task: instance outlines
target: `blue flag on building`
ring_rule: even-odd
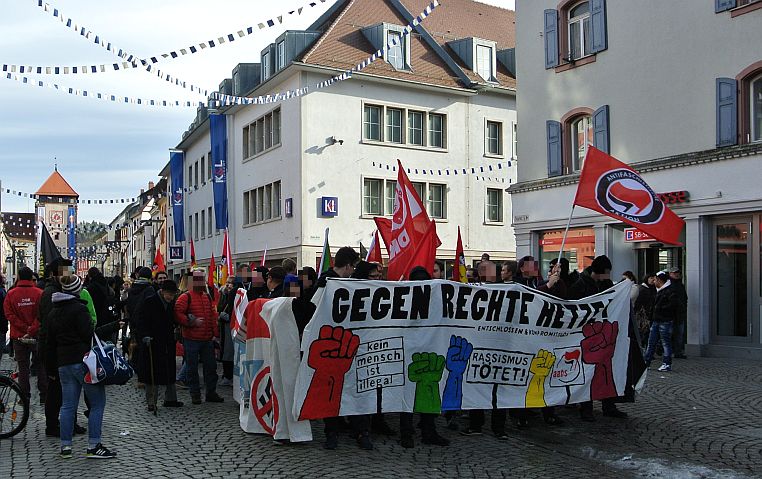
[[[184,200],[183,179],[184,152],[180,151],[171,151],[170,156],[171,195],[171,201],[174,223],[174,236],[175,242],[181,242],[185,240],[184,227],[184,221],[183,204]]]
[[[213,189],[215,224],[217,229],[222,230],[228,228],[228,208],[226,187],[227,179],[227,138],[226,115],[212,114],[210,118],[211,156],[208,160],[212,162],[213,178]]]
[[[72,260],[73,264],[76,265],[77,258],[76,237],[76,209],[74,205],[68,205],[68,233],[67,238],[68,256],[70,260]]]

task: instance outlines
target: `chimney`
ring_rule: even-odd
[[[153,181],[149,181],[148,186],[148,188],[149,190],[154,188],[155,186],[154,182]]]

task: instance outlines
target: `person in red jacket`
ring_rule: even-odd
[[[214,298],[209,295],[206,289],[205,272],[201,269],[193,271],[190,280],[190,290],[178,297],[175,307],[175,321],[182,326],[182,331],[188,378],[187,382],[193,404],[201,404],[201,399],[198,372],[199,357],[203,367],[203,372],[207,402],[223,402],[223,398],[216,393],[217,378],[217,368],[214,356],[214,350],[213,339],[219,337],[218,324],[218,314],[216,310]]]
[[[3,306],[5,315],[10,325],[10,336],[13,341],[15,355],[19,370],[19,383],[24,394],[30,397],[30,358],[37,346],[36,341],[40,324],[37,317],[40,298],[43,290],[37,288],[33,280],[33,271],[27,267],[23,267],[19,272],[18,280],[15,286],[8,291]],[[41,401],[44,401],[47,391],[47,375],[40,373],[37,377]]]

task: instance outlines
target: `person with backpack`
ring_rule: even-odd
[[[174,313],[175,321],[183,327],[182,331],[188,379],[187,383],[193,404],[202,404],[198,374],[199,359],[202,364],[207,402],[221,402],[225,400],[216,393],[217,380],[216,363],[214,356],[214,339],[219,337],[218,322],[218,314],[216,310],[214,298],[209,295],[206,288],[205,272],[202,268],[192,272],[189,291],[180,295],[177,300]]]

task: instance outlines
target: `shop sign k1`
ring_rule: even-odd
[[[334,217],[338,215],[338,197],[321,197],[321,216],[326,217]]]

